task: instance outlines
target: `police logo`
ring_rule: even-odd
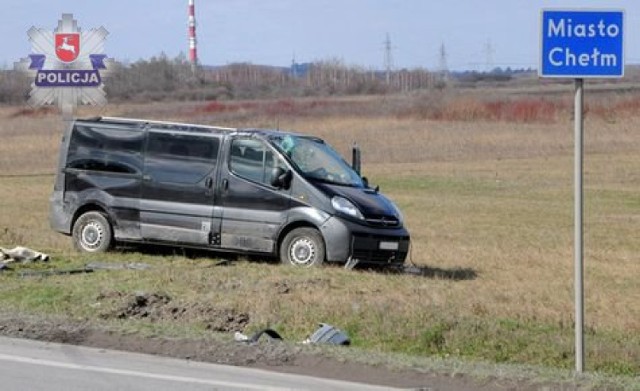
[[[28,32],[29,39],[32,45],[32,54],[15,64],[15,69],[28,73],[33,79],[32,89],[27,103],[33,107],[56,104],[60,107],[64,115],[71,115],[78,104],[99,105],[106,105],[106,95],[104,91],[103,77],[108,76],[109,68],[114,62],[103,53],[104,42],[108,33],[104,26],[97,29],[81,30],[72,14],[63,14],[58,23],[58,27],[53,32],[33,27]]]

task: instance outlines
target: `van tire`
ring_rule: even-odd
[[[83,252],[96,253],[105,252],[111,247],[113,239],[113,232],[108,217],[104,213],[96,211],[92,211],[83,214],[77,219],[73,227],[72,235],[74,243],[74,247],[79,251]]]
[[[313,228],[305,227],[294,229],[286,235],[280,247],[280,261],[284,264],[300,267],[316,267],[323,264],[325,256],[325,247],[323,239],[319,231]]]

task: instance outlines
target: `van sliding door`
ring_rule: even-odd
[[[185,132],[170,132],[151,129],[148,134],[147,149],[145,159],[141,202],[140,225],[143,238],[168,242],[201,245],[208,245],[218,229],[212,222],[214,214],[214,203],[215,169],[218,157],[220,141],[218,137],[212,135],[192,134]]]

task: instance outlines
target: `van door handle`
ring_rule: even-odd
[[[222,183],[222,187],[223,191],[226,191],[228,188],[228,181],[227,179],[223,179]]]
[[[213,184],[213,179],[211,177],[207,177],[205,181],[205,187],[207,188],[211,188]]]
[[[149,175],[143,175],[142,179],[145,181],[149,181],[151,180],[151,176]]]

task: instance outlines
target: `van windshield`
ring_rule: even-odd
[[[320,139],[289,135],[273,135],[268,138],[274,145],[290,158],[290,159],[306,178],[318,180],[329,183],[357,187],[364,187],[361,177],[342,158],[338,153]]]

